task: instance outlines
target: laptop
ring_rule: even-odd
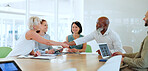
[[[20,68],[16,63],[16,62],[12,60],[13,61],[0,61],[0,71],[22,71]]]
[[[111,56],[110,50],[109,49],[107,43],[99,43],[100,52],[103,59],[109,59]]]

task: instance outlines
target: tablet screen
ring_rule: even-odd
[[[101,52],[101,53],[103,57],[107,56],[111,56],[111,54],[107,45],[108,44],[99,44],[99,45]]]
[[[4,62],[0,62],[0,71],[22,71],[14,61],[6,61]]]

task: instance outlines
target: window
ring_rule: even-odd
[[[37,16],[41,18],[46,20],[48,24],[48,30],[47,34],[49,34],[51,38],[51,40],[59,41],[61,42],[66,41],[66,36],[70,34],[71,34],[71,23],[74,21],[76,21],[74,15],[74,9],[77,7],[74,7],[77,1],[78,3],[79,1],[80,0],[75,1],[77,0],[5,0],[0,3],[0,39],[0,46],[7,46],[14,47],[16,43],[16,40],[20,38],[19,37],[24,31],[28,31],[26,29],[28,28],[27,24],[28,16]],[[80,6],[76,6],[78,7],[82,6],[81,4]],[[77,13],[79,12],[78,10]]]
[[[1,36],[0,41],[0,46],[7,46],[11,47],[15,45],[15,41],[18,39],[20,34],[22,34],[26,28],[27,24],[26,26],[25,22],[26,24],[25,19],[25,9],[18,3],[25,3],[25,2],[21,0],[17,2],[16,2],[12,0],[13,1],[6,0],[6,2],[1,2],[0,5],[0,38]],[[20,7],[22,9],[19,9]],[[17,8],[18,6],[19,8]],[[18,4],[20,5],[17,5]]]

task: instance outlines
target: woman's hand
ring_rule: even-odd
[[[38,51],[37,50],[34,54],[35,58],[37,56],[40,56],[42,54]]]
[[[78,52],[78,49],[72,48],[74,49],[69,49],[68,52]]]
[[[64,48],[69,48],[69,46],[66,42],[62,42],[61,46]]]
[[[38,51],[35,52],[33,49],[30,53],[30,55],[34,55],[36,58],[36,56],[40,56],[42,54]]]
[[[50,49],[52,50],[45,51],[45,53],[50,54],[51,54],[55,53],[54,49]]]
[[[33,49],[30,53],[30,55],[35,55],[33,54],[35,53]]]
[[[63,48],[61,48],[57,50],[60,50],[60,54],[61,52],[62,54]]]

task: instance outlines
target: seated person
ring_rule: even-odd
[[[135,53],[127,54],[123,54],[120,52],[116,52],[111,55],[113,56],[118,55],[122,55],[122,61],[124,66],[122,66],[124,67],[119,70],[122,71],[148,71],[148,36],[146,36],[141,45],[140,51]],[[143,19],[145,22],[145,26],[148,26],[148,10],[144,18]]]
[[[37,31],[40,31],[42,28],[40,21],[40,18],[38,17],[30,17],[29,22],[29,23],[28,27],[30,29],[25,32],[23,33],[25,34],[21,35],[19,39],[18,39],[16,44],[13,49],[9,54],[8,56],[12,56],[23,55],[28,55],[35,47],[35,41],[39,42],[40,43],[52,46],[61,46],[69,48],[68,47],[70,46],[62,42],[58,42],[51,40],[49,40],[45,39],[38,34]],[[39,53],[37,52],[35,53],[33,54],[35,55]]]
[[[80,34],[82,31],[82,27],[80,23],[81,22],[75,21],[77,22],[73,22],[71,25],[71,30],[72,34],[67,36],[66,38],[66,42],[70,42],[78,38],[82,37],[84,36]],[[70,46],[70,49],[67,51],[72,52],[85,52],[86,48],[86,43],[85,43],[78,45],[74,46]]]
[[[122,45],[119,35],[115,32],[113,30],[109,29],[109,19],[106,17],[101,17],[99,18],[98,18],[96,26],[96,30],[88,35],[85,36],[74,40],[70,42],[64,42],[66,43],[70,46],[83,44],[84,43],[94,40],[96,40],[97,43],[107,43],[109,47],[109,48],[111,51],[111,53],[113,53],[117,51],[122,53],[126,53],[122,47]]]
[[[42,54],[48,53],[50,54],[54,53],[54,48],[53,50],[52,46],[46,45],[41,43],[35,42],[35,49],[40,50],[38,51]],[[48,29],[48,25],[46,20],[42,19],[41,22],[42,30],[39,31],[41,32],[36,32],[44,38],[48,40],[50,40],[50,36],[47,34],[46,33]],[[31,52],[31,54],[35,54],[33,52],[35,51]],[[45,50],[49,50],[47,51],[45,53]]]

